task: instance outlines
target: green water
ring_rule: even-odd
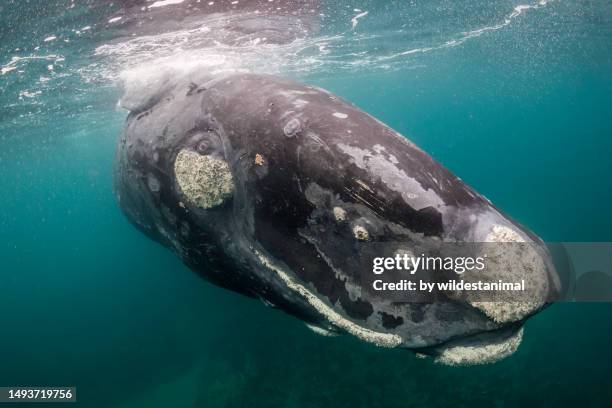
[[[92,24],[96,17],[113,15],[99,7],[68,9],[70,2],[56,2],[38,12],[24,2],[0,1],[0,64],[6,68],[14,56],[59,54],[67,58],[48,71],[49,61],[29,60],[0,76],[0,317],[0,385],[76,385],[80,407],[447,407],[582,406],[607,407],[612,405],[612,304],[556,304],[527,322],[523,344],[513,356],[493,365],[463,368],[439,366],[405,351],[380,349],[347,336],[329,338],[316,335],[297,320],[254,301],[204,283],[171,254],[134,229],[119,211],[112,192],[112,168],[115,146],[126,112],[114,106],[121,95],[102,67],[113,64],[93,52],[111,37],[109,29],[44,43],[42,39],[54,33]],[[514,18],[511,23],[453,46],[391,58],[397,51],[436,46],[467,31],[496,25],[520,3],[507,1],[485,3],[417,2],[408,4],[367,2],[330,6],[346,12],[322,27],[322,36],[343,32],[343,38],[309,70],[287,70],[284,75],[324,87],[349,100],[407,136],[510,215],[548,241],[612,241],[612,161],[612,3],[602,0],[583,2],[552,2]],[[355,6],[369,11],[353,34],[346,31]],[[356,65],[345,49],[369,52],[370,64]],[[22,90],[41,93],[33,97],[18,96]]]

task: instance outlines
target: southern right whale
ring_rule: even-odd
[[[187,266],[212,283],[255,298],[298,317],[321,334],[347,333],[380,346],[405,348],[434,357],[438,362],[454,365],[493,362],[512,353],[521,341],[523,321],[546,306],[547,300],[559,290],[558,278],[543,242],[524,227],[508,218],[488,201],[403,136],[355,106],[322,89],[271,76],[251,74],[232,74],[212,77],[203,71],[170,80],[163,88],[141,98],[126,98],[125,106],[130,112],[118,145],[115,172],[116,195],[123,212],[138,229],[175,252]],[[529,298],[514,302],[483,301],[471,297],[442,294],[429,302],[399,302],[364,290],[364,272],[356,262],[373,244],[381,251],[396,252],[398,248],[414,252],[443,243],[481,243],[523,243],[527,245],[503,249],[497,263],[483,272],[487,277],[527,281]]]

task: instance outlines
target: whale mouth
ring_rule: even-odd
[[[491,331],[475,334],[451,340],[436,346],[430,347],[422,354],[432,355],[436,363],[452,366],[467,366],[493,363],[501,360],[513,354],[518,348],[522,340],[523,334],[523,329],[522,325],[513,325]]]

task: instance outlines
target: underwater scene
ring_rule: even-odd
[[[0,387],[73,388],[75,401],[48,400],[46,406],[116,407],[536,407],[612,407],[612,302],[553,300],[562,285],[544,243],[612,243],[612,3],[608,0],[285,0],[0,0]],[[495,303],[488,299],[446,297],[419,303],[370,294],[358,274],[358,258],[393,242],[415,249],[454,242],[513,242],[513,278],[540,285],[519,302]],[[5,400],[1,391],[0,403],[34,404],[34,400]],[[594,286],[607,290],[605,279]]]

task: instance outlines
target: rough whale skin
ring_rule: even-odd
[[[348,333],[379,346],[407,348],[452,366],[493,362],[514,352],[521,341],[523,321],[544,307],[551,293],[558,291],[558,280],[544,244],[529,231],[503,215],[493,205],[408,140],[378,120],[323,89],[269,76],[250,74],[233,74],[216,78],[194,77],[178,79],[159,93],[127,106],[130,112],[118,145],[115,173],[116,199],[131,222],[148,236],[174,251],[191,269],[214,284],[259,299],[300,319],[321,334]],[[394,245],[399,242],[408,250],[442,242],[528,242],[528,253],[514,254],[503,270],[505,278],[524,279],[534,287],[529,302],[486,302],[442,296],[431,302],[396,302],[361,290],[361,270],[354,264],[365,244]]]

